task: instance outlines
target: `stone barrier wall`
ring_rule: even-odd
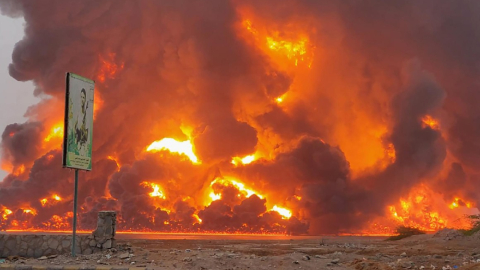
[[[4,258],[10,256],[34,257],[34,258],[59,254],[70,253],[72,244],[72,235],[62,235],[48,234],[42,235],[34,234],[16,235],[8,233],[0,233],[0,258]],[[76,235],[76,254],[91,254],[98,250],[107,249],[115,247],[115,233],[116,213],[113,211],[100,211],[98,215],[97,229],[90,235]]]

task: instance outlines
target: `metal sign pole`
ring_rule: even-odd
[[[72,256],[74,257],[76,256],[75,252],[76,240],[76,233],[77,213],[77,202],[78,182],[78,169],[75,169],[74,197],[74,201],[73,218],[73,229],[72,248]]]
[[[77,211],[78,189],[78,175],[80,170],[90,171],[92,168],[92,149],[93,127],[93,118],[94,90],[95,82],[87,78],[68,72],[66,76],[65,113],[63,151],[62,167],[75,169],[74,189],[73,224],[73,231],[71,253],[74,258],[76,255],[76,243]]]

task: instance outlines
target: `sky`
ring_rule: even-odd
[[[2,86],[0,89],[1,96],[0,101],[0,131],[2,132],[8,124],[17,123],[22,123],[26,121],[26,117],[23,117],[28,107],[39,100],[33,96],[33,91],[34,87],[32,82],[20,82],[10,77],[8,70],[8,66],[11,62],[11,57],[15,44],[23,38],[24,33],[23,29],[24,19],[21,17],[15,19],[1,15],[0,16],[0,82]],[[0,169],[0,182],[8,173]]]

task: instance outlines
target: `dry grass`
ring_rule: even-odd
[[[388,241],[393,241],[402,239],[415,235],[425,234],[425,232],[417,228],[413,227],[399,226],[401,227],[397,227],[396,231],[398,234],[399,235],[392,236],[386,239]]]

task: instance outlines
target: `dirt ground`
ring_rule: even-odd
[[[211,236],[177,239],[139,239],[134,236],[122,237],[118,240],[116,249],[90,255],[80,255],[74,258],[69,255],[60,255],[53,258],[32,259],[18,258],[10,258],[12,263],[31,265],[80,265],[84,268],[103,266],[130,267],[141,267],[161,269],[278,269],[353,269],[363,270],[410,269],[480,269],[480,237],[476,235],[466,237],[453,230],[446,230],[433,234],[412,236],[398,241],[386,241],[384,237],[365,237],[353,236],[331,237],[287,237],[272,239],[261,237],[239,238],[226,238]]]

